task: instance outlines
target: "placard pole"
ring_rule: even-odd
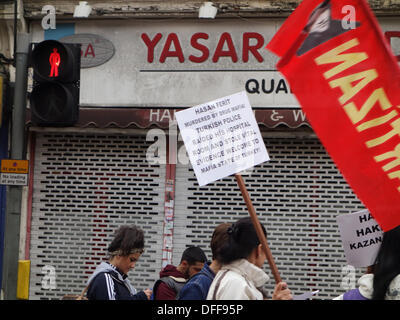
[[[247,207],[258,237],[263,248],[272,273],[275,279],[276,284],[277,283],[281,282],[281,278],[278,270],[267,242],[267,240],[262,229],[256,213],[249,195],[242,177],[240,174],[235,174],[236,179]]]

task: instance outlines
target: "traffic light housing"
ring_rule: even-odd
[[[64,43],[54,40],[46,40],[39,43],[32,44],[31,59],[30,63],[33,69],[33,88],[30,97],[31,118],[33,125],[44,126],[72,126],[78,121],[79,115],[80,72],[81,45]]]

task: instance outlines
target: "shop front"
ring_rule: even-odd
[[[81,69],[80,118],[76,126],[64,128],[34,126],[28,119],[31,181],[27,198],[25,257],[31,261],[30,299],[59,299],[63,294],[79,292],[96,265],[106,257],[107,246],[116,228],[123,224],[136,224],[145,231],[146,249],[130,278],[136,289],[151,288],[162,266],[168,263],[178,264],[183,250],[189,245],[200,245],[211,259],[209,244],[212,231],[219,223],[233,221],[248,214],[234,177],[228,177],[203,187],[199,187],[175,123],[175,113],[183,109],[241,91],[247,93],[271,160],[242,174],[260,220],[266,227],[268,240],[282,278],[296,295],[314,289],[320,290],[320,298],[332,298],[342,293],[342,280],[346,264],[336,220],[338,214],[353,212],[364,208],[347,184],[315,135],[284,78],[275,69],[276,59],[264,48],[284,20],[264,19],[230,19],[210,21],[190,20],[145,20],[106,20],[65,24],[64,31],[50,35],[34,24],[34,41],[40,41],[51,36],[55,39],[84,42],[81,56],[87,65]],[[397,30],[395,20],[388,18],[381,23],[389,31]],[[103,63],[89,63],[102,58]]]

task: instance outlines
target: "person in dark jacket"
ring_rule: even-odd
[[[128,271],[134,268],[138,260],[144,249],[144,234],[142,230],[133,225],[131,226],[123,226],[118,229],[113,240],[108,248],[110,259],[106,262],[101,262],[89,279],[87,283],[88,284],[87,297],[90,300],[149,300],[152,291],[148,289],[139,292],[132,286],[127,276]]]
[[[210,244],[212,255],[212,263],[206,263],[200,272],[191,277],[183,287],[180,292],[179,296],[179,300],[206,300],[208,292],[215,275],[221,267],[221,265],[218,259],[220,250],[225,244],[228,239],[227,229],[232,225],[229,223],[222,223],[216,227],[213,233]]]
[[[189,278],[200,271],[203,267],[207,259],[202,249],[198,247],[193,246],[188,248],[183,252],[180,263],[177,267],[169,264],[162,269],[160,273],[160,278],[155,283],[153,289],[153,300],[175,300],[178,298],[180,290]]]

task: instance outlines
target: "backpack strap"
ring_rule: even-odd
[[[181,278],[170,276],[165,276],[167,277],[163,277],[156,281],[154,285],[153,290],[154,297],[156,297],[156,292],[158,288],[161,283],[164,283],[176,293],[176,299],[178,298],[179,294],[180,291],[185,284],[187,280],[185,278]]]
[[[219,288],[220,284],[222,280],[229,270],[225,270],[222,275],[221,275],[217,281],[216,285],[215,286],[212,298],[212,300],[216,300],[216,295]]]

